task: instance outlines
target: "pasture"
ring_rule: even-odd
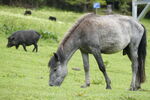
[[[102,55],[105,63],[107,72],[109,77],[110,77],[111,81],[112,90],[105,90],[105,82],[104,78],[102,74],[99,70],[96,62],[93,56],[90,54],[90,66],[91,86],[87,88],[80,88],[80,86],[84,84],[84,73],[81,55],[79,51],[76,52],[71,59],[68,65],[68,75],[65,79],[61,86],[62,87],[51,87],[48,85],[49,77],[49,73],[48,62],[50,58],[57,49],[59,43],[52,39],[40,39],[38,45],[39,43],[39,53],[33,53],[32,50],[33,46],[27,47],[28,52],[25,52],[21,46],[16,51],[15,47],[10,48],[6,48],[7,38],[10,34],[10,32],[13,32],[17,30],[29,29],[33,29],[42,32],[51,32],[58,36],[58,41],[61,41],[67,31],[72,25],[78,17],[79,18],[83,13],[78,13],[63,11],[52,8],[48,8],[36,9],[32,10],[32,16],[23,16],[25,9],[21,8],[2,6],[0,6],[0,100],[61,100],[121,100],[150,100],[150,66],[149,68],[150,62],[150,52],[149,54],[150,49],[149,44],[150,46],[150,20],[144,19],[141,21],[145,26],[147,30],[147,48],[146,71],[146,75],[147,79],[145,83],[142,85],[142,89],[138,91],[128,91],[131,79],[132,74],[131,73],[131,64],[127,56],[123,56],[121,52],[115,54],[109,55]],[[57,21],[55,22],[48,20],[48,16],[53,16],[57,17]],[[82,71],[75,71],[71,69],[75,67],[80,68]]]

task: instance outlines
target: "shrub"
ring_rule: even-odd
[[[51,39],[57,42],[58,42],[58,34],[57,36],[58,33],[51,32],[47,31],[42,31],[42,29],[39,33],[41,34],[43,39]]]
[[[1,33],[8,35],[13,33],[14,32],[19,31],[17,30],[22,30],[23,28],[23,26],[16,27],[13,25],[1,24],[0,27],[0,32],[1,30],[0,34]]]
[[[121,13],[125,15],[129,15],[130,13],[128,9],[129,9],[129,5],[125,2],[120,6]]]

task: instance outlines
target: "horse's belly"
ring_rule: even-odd
[[[122,50],[122,48],[116,48],[108,47],[101,50],[101,52],[105,54],[112,54],[118,52]]]
[[[123,41],[124,40],[121,41],[117,40],[115,41],[111,42],[113,41],[106,41],[105,43],[101,44],[100,48],[101,46],[101,52],[107,54],[115,53],[120,51],[124,49],[126,46],[127,48],[128,43],[129,45],[129,40]]]

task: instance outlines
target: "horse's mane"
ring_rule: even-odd
[[[66,35],[62,41],[60,45],[62,45],[63,46],[68,39],[75,30],[80,24],[83,20],[92,16],[96,14],[93,13],[88,13],[82,16],[82,17],[78,19],[72,27],[73,28],[71,28],[68,30]]]
[[[92,16],[96,14],[93,13],[88,13],[84,15],[76,21],[74,25],[68,30],[66,35],[62,41],[57,51],[58,56],[62,59],[60,59],[62,63],[64,59],[63,47],[66,42],[70,37],[73,33],[78,27],[83,20]],[[55,62],[53,57],[52,60],[49,64],[50,65]]]

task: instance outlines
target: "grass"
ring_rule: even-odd
[[[83,14],[57,10],[52,8],[46,8],[33,10],[33,16],[24,16],[23,14],[24,8],[9,7],[5,6],[0,6],[0,26],[6,24],[9,28],[11,25],[14,29],[10,30],[7,35],[5,33],[6,31],[1,29],[0,32],[0,100],[101,100],[149,100],[150,96],[150,69],[149,64],[150,56],[149,52],[150,48],[149,46],[150,40],[150,20],[146,19],[142,20],[142,22],[146,27],[148,31],[147,35],[148,47],[147,52],[148,50],[146,65],[146,70],[147,78],[146,82],[142,86],[143,90],[133,92],[128,90],[130,84],[131,76],[131,64],[129,60],[126,56],[122,56],[122,52],[117,53],[112,55],[103,55],[104,61],[105,62],[108,74],[112,82],[111,87],[112,85],[112,90],[105,90],[105,82],[104,78],[102,74],[99,70],[95,60],[91,54],[90,57],[90,63],[91,87],[83,89],[79,87],[84,83],[84,73],[82,61],[80,52],[78,51],[74,54],[70,61],[68,65],[68,75],[65,79],[61,87],[48,87],[49,73],[49,69],[47,66],[49,60],[52,55],[56,50],[58,46],[58,42],[41,39],[39,42],[39,53],[32,53],[33,46],[27,47],[28,52],[25,52],[21,46],[20,46],[19,50],[16,50],[15,47],[9,48],[11,49],[6,48],[7,38],[11,33],[9,33],[15,31],[19,29],[33,29],[37,30],[48,31],[58,33],[59,39],[60,40],[62,39],[65,33],[78,17]],[[48,15],[53,15],[57,17],[59,21],[58,22],[54,22],[47,20]],[[71,69],[74,67],[79,67],[82,71],[75,71]]]

